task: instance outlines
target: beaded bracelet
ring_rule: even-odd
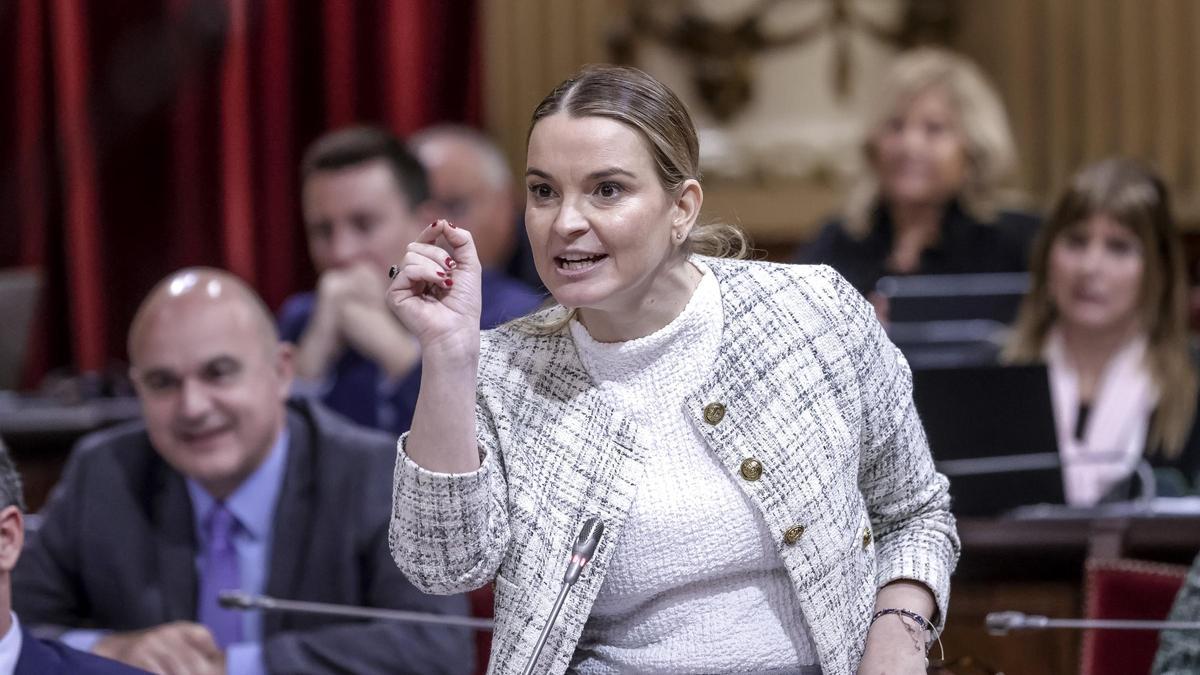
[[[875,612],[871,619],[871,624],[884,615],[894,614],[914,621],[924,630],[928,630],[934,638],[926,642],[926,651],[936,639],[939,647],[940,660],[945,661],[944,648],[940,640],[940,636],[936,628],[931,622],[921,615],[915,612],[901,608],[886,608]],[[928,658],[926,662],[928,666]]]

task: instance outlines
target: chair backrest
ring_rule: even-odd
[[[1090,619],[1165,620],[1190,569],[1186,566],[1127,559],[1088,560],[1086,567],[1084,615]],[[1082,642],[1081,675],[1142,675],[1150,672],[1158,645],[1158,633],[1154,631],[1108,630],[1085,630]]]

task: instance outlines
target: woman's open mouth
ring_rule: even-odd
[[[570,272],[586,270],[600,263],[608,257],[606,254],[595,254],[591,255],[573,254],[572,255],[560,256],[555,258],[555,262],[558,269]]]

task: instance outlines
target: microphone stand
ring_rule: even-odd
[[[535,647],[521,675],[532,675],[533,670],[558,616],[562,606],[570,590],[593,555],[604,530],[603,522],[594,516],[585,521],[578,534],[567,569],[564,574],[562,586],[556,600],[551,613],[536,642]]]
[[[1021,612],[1005,611],[986,614],[985,623],[989,635],[1002,636],[1013,630],[1076,629],[1136,630],[1169,630],[1200,631],[1200,621],[1166,621],[1111,619],[1054,619],[1039,615],[1028,615]]]
[[[253,595],[238,591],[227,591],[219,592],[219,603],[221,607],[240,611],[257,610],[276,612],[297,613],[365,619],[396,621],[470,628],[479,631],[489,631],[493,629],[494,622],[488,619],[436,614],[401,610],[365,607],[316,602],[285,600],[263,595]]]

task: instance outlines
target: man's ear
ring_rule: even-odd
[[[276,347],[275,361],[273,365],[281,388],[281,397],[284,401],[288,398],[295,375],[295,349],[291,342],[279,341]]]
[[[12,505],[0,510],[0,573],[11,573],[18,561],[24,542],[24,526],[23,515],[19,506]]]

